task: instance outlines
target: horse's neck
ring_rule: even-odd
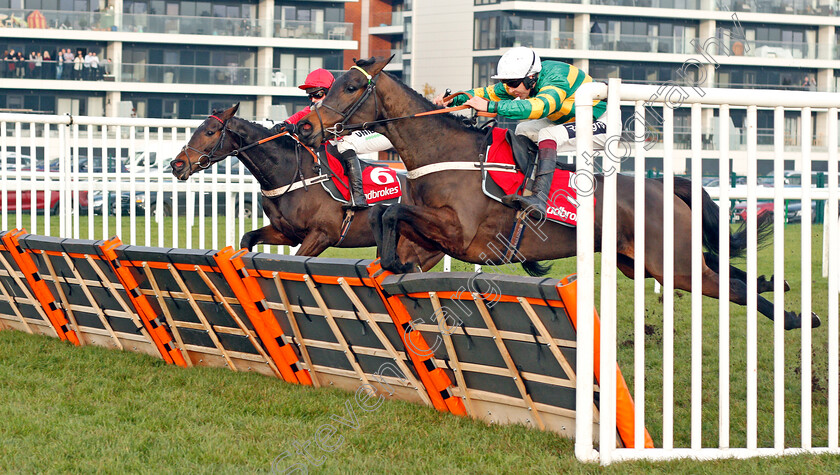
[[[454,127],[441,118],[431,116],[400,120],[386,123],[382,132],[390,141],[399,154],[407,169],[411,170],[430,164],[453,161],[473,161],[478,159],[479,149],[477,141],[472,132],[462,127]],[[379,84],[381,96],[376,99],[386,118],[400,117],[433,110],[420,97],[414,97],[406,91],[393,79],[387,76],[381,76],[388,79]],[[382,100],[382,96],[388,98],[399,98],[403,100]]]
[[[297,164],[295,162],[295,150],[279,142],[283,137],[275,139],[278,143],[271,145],[258,145],[240,153],[239,158],[242,163],[251,173],[259,183],[262,189],[267,190],[275,189],[287,185],[296,179]],[[234,117],[231,120],[233,129],[244,141],[239,147],[247,146],[266,137],[264,130],[245,120]],[[268,151],[275,151],[278,153],[272,153]]]

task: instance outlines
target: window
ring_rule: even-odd
[[[474,50],[499,49],[499,19],[500,17],[498,13],[493,13],[489,15],[481,14],[476,14],[474,22]]]
[[[490,78],[496,73],[496,66],[500,57],[482,57],[474,59],[473,72],[473,87],[483,87],[498,82]]]

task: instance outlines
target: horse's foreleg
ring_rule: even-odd
[[[317,256],[323,252],[326,248],[330,246],[331,241],[327,234],[321,231],[314,230],[305,237],[296,253],[296,256]]]
[[[703,272],[703,295],[716,298],[720,298],[719,287],[719,277],[716,271],[704,265]],[[734,303],[745,306],[747,305],[747,283],[732,276],[729,281],[729,300]],[[758,312],[770,319],[774,321],[774,303],[759,295],[757,297],[757,308]],[[792,311],[784,311],[784,328],[788,330],[797,328],[801,328],[801,316]],[[679,288],[690,288],[690,275],[674,284]],[[812,313],[812,328],[820,327],[821,322],[818,316]],[[687,280],[689,287],[685,287]]]
[[[413,269],[413,265],[401,263],[397,254],[397,247],[401,231],[413,241],[423,243],[422,247],[426,248],[449,249],[455,253],[462,252],[463,242],[460,223],[452,210],[448,208],[430,208],[399,204],[391,206],[382,216],[383,234],[384,238],[381,245],[382,261],[383,268],[399,273],[403,273]]]
[[[250,252],[254,246],[261,244],[270,245],[293,245],[297,244],[271,225],[264,226],[265,227],[245,233],[242,237],[240,243],[240,248],[247,248]]]
[[[384,232],[382,222],[382,216],[387,209],[387,207],[383,205],[377,205],[372,207],[368,213],[368,219],[377,247],[377,256],[381,255],[381,252]]]
[[[774,290],[774,275],[768,280],[763,274],[757,278],[758,288],[758,293],[762,293]],[[709,252],[704,252],[704,258],[707,266],[717,273],[719,273],[719,256]],[[747,282],[747,276],[746,272],[731,265],[729,267],[730,277],[737,279],[743,282]],[[784,291],[786,292],[790,290],[789,284],[784,280]]]
[[[400,226],[400,234],[397,245],[397,253],[401,262],[406,263],[410,262],[415,263],[419,266],[422,272],[426,272],[435,266],[445,255],[437,249],[429,250],[420,243],[413,241],[410,235],[401,231],[407,226]]]

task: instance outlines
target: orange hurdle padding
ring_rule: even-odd
[[[138,284],[128,267],[122,265],[119,260],[114,249],[122,245],[120,238],[115,237],[103,243],[99,248],[108,263],[117,276],[126,293],[163,359],[168,363],[187,368],[187,364],[169,332],[161,322],[146,298],[141,292]]]
[[[282,329],[268,306],[264,295],[255,277],[251,276],[245,268],[241,257],[242,251],[237,252],[231,247],[227,247],[214,255],[214,259],[228,284],[236,296],[251,322],[256,332],[266,349],[269,355],[274,361],[284,380],[291,383],[312,385],[311,377],[306,369],[301,365],[297,355],[292,347],[284,341]]]
[[[34,295],[41,305],[50,322],[61,340],[69,341],[78,346],[82,345],[74,330],[70,328],[64,309],[51,293],[45,281],[41,278],[36,265],[29,254],[20,247],[18,237],[28,233],[24,230],[15,229],[3,235],[2,240],[7,250],[23,273],[28,284]]]
[[[634,402],[618,365],[616,363],[616,427],[624,446],[628,448],[635,448],[635,417]],[[565,277],[556,286],[560,297],[563,301],[570,319],[576,331],[577,328],[577,284],[573,274]],[[596,310],[594,316],[594,367],[596,379],[600,382],[600,321]],[[650,435],[645,428],[645,448],[653,448],[654,444]]]
[[[457,415],[467,416],[467,412],[462,400],[454,395],[450,389],[452,382],[442,368],[435,367],[433,355],[427,356],[431,351],[421,333],[412,329],[411,324],[412,320],[408,312],[400,300],[396,297],[386,297],[381,285],[383,280],[392,273],[382,269],[380,261],[378,258],[366,268],[375,285],[376,289],[386,306],[387,310],[399,332],[406,350],[435,408],[441,411],[447,411]],[[418,350],[422,355],[416,354],[411,348]],[[468,388],[462,388],[465,392]]]

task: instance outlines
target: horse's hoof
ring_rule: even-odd
[[[790,330],[800,328],[802,327],[802,319],[801,315],[791,311],[789,312],[785,312],[785,330]],[[818,315],[812,312],[811,315],[811,328],[813,329],[817,328],[821,326],[821,320]]]

